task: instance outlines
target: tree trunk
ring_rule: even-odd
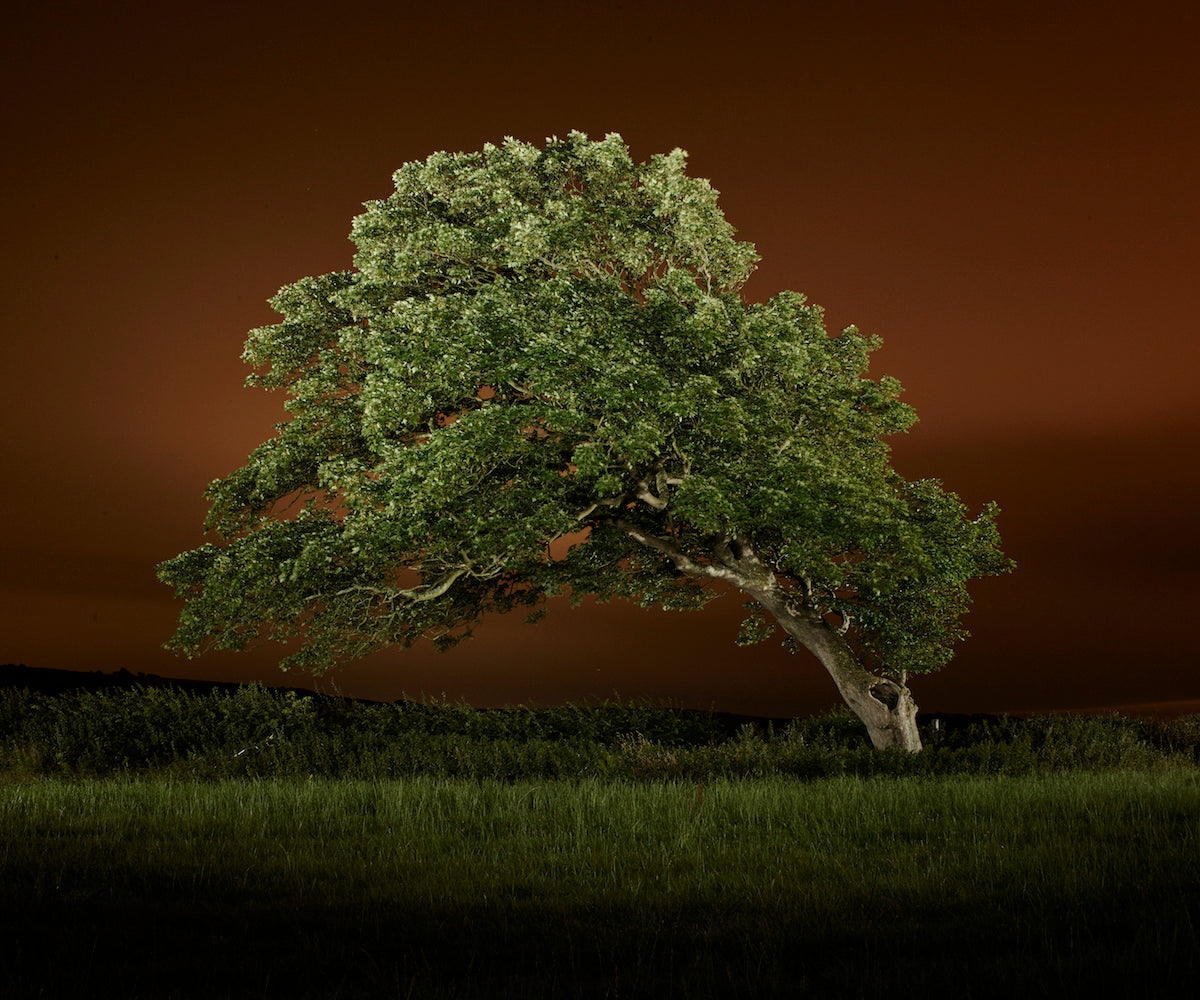
[[[841,634],[811,608],[793,608],[777,584],[773,571],[759,560],[750,541],[743,536],[726,537],[713,549],[714,562],[697,562],[678,548],[671,539],[657,537],[628,521],[616,517],[611,523],[635,541],[665,556],[682,573],[726,581],[758,601],[790,635],[816,656],[834,680],[847,705],[866,726],[876,749],[894,747],[914,754],[923,749],[916,725],[917,706],[904,681],[873,675],[864,668]],[[665,507],[665,503],[646,489],[643,499],[653,507]]]
[[[912,753],[920,752],[922,745],[916,725],[917,705],[904,682],[874,675],[862,667],[853,651],[835,628],[813,612],[793,610],[777,592],[747,590],[780,624],[785,631],[816,656],[835,682],[846,704],[865,725],[876,749],[893,747]]]

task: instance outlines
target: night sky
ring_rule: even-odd
[[[308,677],[277,671],[278,646],[187,661],[161,649],[180,610],[154,565],[201,542],[207,482],[233,471],[284,416],[281,396],[243,388],[245,333],[277,318],[265,302],[285,282],[351,266],[350,222],[364,201],[388,196],[394,169],[437,150],[475,150],[490,140],[620,132],[638,161],[678,146],[690,151],[689,174],[711,179],[728,219],[763,257],[744,294],[753,301],[793,288],[824,307],[831,332],[851,323],[884,339],[871,372],[899,377],[922,422],[893,443],[896,468],[909,477],[938,477],[973,508],[997,499],[1005,547],[1019,571],[973,584],[972,636],[945,670],[912,684],[923,711],[996,712],[1200,703],[1196,625],[1200,591],[1197,263],[1200,258],[1200,6],[1190,3],[654,3],[264,4],[24,3],[7,17],[3,52],[4,387],[0,535],[0,663],[312,686]],[[819,711],[838,702],[832,682],[808,655],[734,644],[741,602],[734,594],[697,613],[659,613],[619,603],[555,611],[538,627],[498,618],[450,653],[389,651],[351,665],[320,683],[360,697],[443,696],[482,705],[627,696],[774,716]]]

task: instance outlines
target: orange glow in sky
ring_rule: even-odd
[[[281,397],[243,388],[242,343],[248,330],[276,319],[265,302],[285,282],[351,266],[350,221],[366,200],[388,196],[394,169],[437,150],[471,150],[509,135],[539,143],[548,135],[621,133],[638,160],[680,145],[690,152],[689,173],[711,179],[728,219],[763,257],[744,294],[755,300],[792,288],[825,307],[830,331],[852,323],[884,340],[871,372],[899,377],[922,422],[893,446],[901,473],[939,478],[974,508],[993,498],[1016,574],[975,584],[970,639],[942,673],[913,682],[922,709],[965,712],[1099,707],[1200,698],[1200,673],[1191,624],[1200,593],[1196,274],[1200,253],[1199,9],[1184,4],[802,4],[741,7],[711,3],[568,5],[354,5],[343,11],[302,1],[266,11],[248,4],[70,9],[79,5],[25,4],[8,22],[4,44],[4,388],[0,566],[0,663],[301,684],[273,667],[274,648],[183,661],[161,649],[179,610],[153,566],[202,542],[203,487],[233,470],[284,416]],[[817,663],[770,644],[736,647],[741,600],[731,594],[697,614],[665,614],[617,604],[556,609],[540,626],[493,620],[448,655],[425,649],[377,654],[332,678],[343,692],[382,699],[425,692],[489,704],[625,695],[774,716],[821,710],[838,696]]]

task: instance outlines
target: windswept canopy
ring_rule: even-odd
[[[291,418],[236,471],[208,488],[214,541],[165,563],[158,571],[187,600],[173,646],[193,654],[209,646],[238,649],[262,635],[297,644],[284,663],[319,670],[385,645],[408,646],[423,635],[446,647],[465,636],[481,615],[523,607],[537,615],[553,595],[624,597],[672,608],[699,607],[745,550],[789,605],[825,619],[866,658],[914,673],[947,661],[967,602],[966,580],[1004,569],[991,508],[975,519],[934,481],[906,482],[891,469],[884,437],[905,430],[915,420],[894,379],[865,377],[874,342],[851,328],[829,337],[820,310],[792,291],[749,305],[738,294],[756,259],[752,245],[737,241],[708,182],[686,176],[682,150],[634,164],[619,135],[593,142],[577,131],[540,148],[511,139],[474,153],[439,153],[396,171],[394,195],[371,203],[353,223],[354,270],[300,280],[271,300],[283,321],[251,332],[243,356],[255,370],[248,384],[285,391]],[[742,640],[763,639],[774,621],[751,613]]]

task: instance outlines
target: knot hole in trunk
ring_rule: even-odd
[[[868,689],[871,696],[884,705],[891,711],[895,710],[899,703],[902,690],[894,683],[890,681],[882,681],[873,685]]]

